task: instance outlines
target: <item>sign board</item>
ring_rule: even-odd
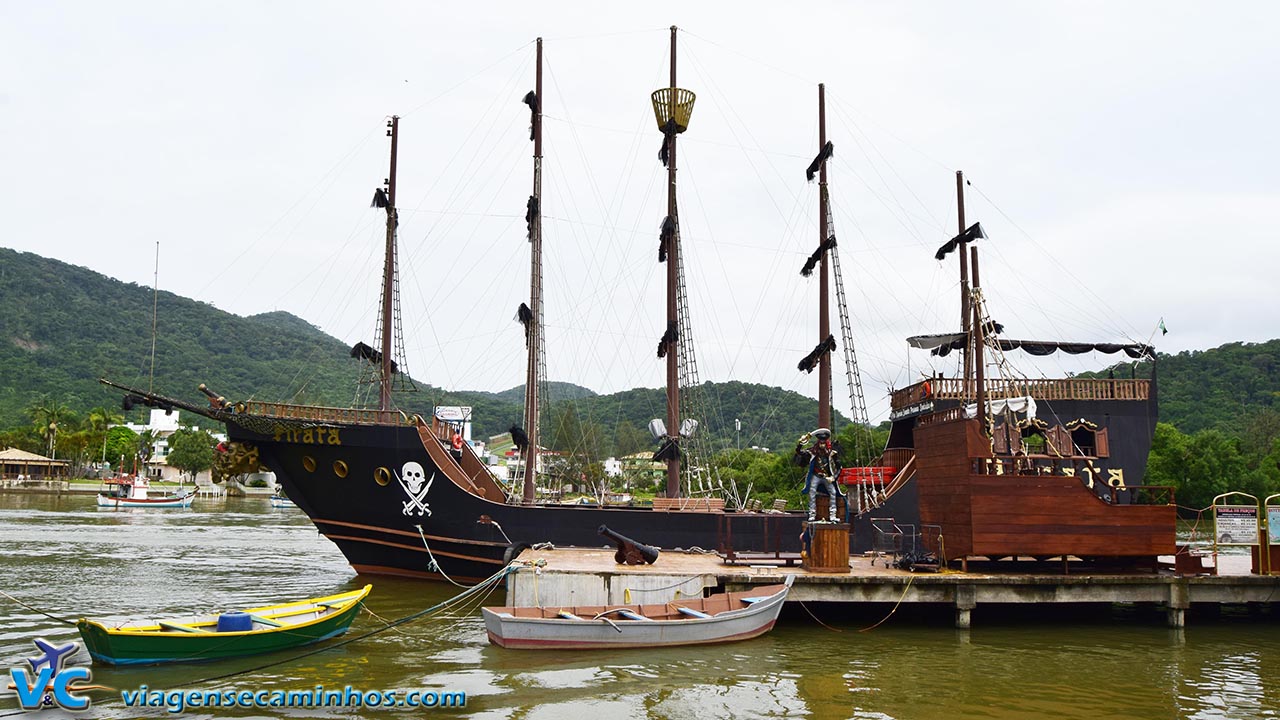
[[[1215,535],[1219,545],[1258,545],[1258,508],[1254,506],[1234,506],[1214,505]]]
[[[1267,516],[1269,531],[1269,542],[1273,545],[1280,545],[1280,506],[1269,506],[1267,509]]]
[[[472,406],[437,406],[434,410],[434,415],[441,422],[448,423],[456,429],[460,429],[464,440],[470,444],[472,427]]]
[[[435,417],[443,421],[452,422],[468,422],[471,420],[472,408],[468,406],[464,407],[458,406],[437,406],[435,409]]]

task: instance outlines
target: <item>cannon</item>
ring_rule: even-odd
[[[218,395],[207,387],[205,384],[201,383],[198,387],[199,391],[206,395],[209,399],[210,406],[214,409],[224,409],[227,405],[226,398]]]
[[[653,564],[659,556],[659,548],[640,543],[610,530],[605,524],[598,527],[598,533],[616,543],[618,548],[615,554],[615,562],[619,564],[636,565],[644,563]]]

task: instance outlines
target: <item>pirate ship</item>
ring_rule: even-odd
[[[679,391],[698,386],[689,319],[676,192],[678,136],[689,128],[696,95],[677,85],[676,27],[671,28],[670,85],[651,94],[656,123],[663,136],[660,158],[667,170],[667,208],[661,225],[659,261],[666,264],[666,331],[659,342],[658,357],[666,361],[667,419],[652,426],[661,444],[655,458],[667,462],[666,496],[652,508],[572,506],[537,502],[536,489],[545,370],[542,285],[542,40],[537,40],[535,88],[523,98],[530,111],[533,149],[533,190],[525,209],[531,253],[530,298],[516,311],[525,333],[527,356],[523,427],[512,428],[512,437],[523,454],[518,489],[502,486],[467,444],[455,456],[448,448],[453,426],[435,417],[412,416],[395,408],[393,388],[409,381],[402,371],[403,342],[398,334],[398,302],[396,174],[399,117],[389,118],[390,168],[385,185],[376,192],[374,205],[386,211],[386,236],[378,337],[373,346],[359,343],[351,353],[370,362],[380,389],[378,407],[357,409],[260,402],[229,402],[202,385],[209,404],[191,403],[103,381],[128,393],[130,402],[187,409],[225,423],[231,443],[219,460],[222,473],[243,472],[260,465],[274,471],[285,493],[342,552],[357,572],[472,582],[489,576],[527,544],[596,545],[599,525],[662,547],[715,548],[730,536],[735,550],[798,551],[801,515],[722,511],[724,503],[686,495],[694,465],[687,457],[697,424],[687,414],[696,393]]]
[[[880,505],[864,515],[855,529],[855,546],[875,547],[880,518],[908,531],[922,548],[945,560],[1071,557],[1150,565],[1158,556],[1175,553],[1175,488],[1142,484],[1157,417],[1155,350],[1146,343],[1091,343],[1019,340],[1005,337],[1003,325],[992,320],[980,281],[977,241],[987,238],[979,222],[966,227],[963,172],[956,175],[959,234],[936,251],[939,262],[954,252],[960,262],[961,332],[907,338],[910,346],[941,356],[960,352],[962,371],[959,377],[931,376],[891,393],[891,432],[876,477],[887,478]],[[1032,355],[1104,353],[1153,362],[1151,378],[1031,378],[1019,372],[1006,354],[1020,351]]]

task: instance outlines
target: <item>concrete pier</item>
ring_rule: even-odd
[[[732,591],[781,582],[787,574],[797,575],[787,602],[826,603],[924,603],[954,607],[956,628],[971,628],[973,609],[988,604],[1146,603],[1165,608],[1170,627],[1185,627],[1186,611],[1194,605],[1267,604],[1280,600],[1280,576],[1248,575],[1248,557],[1230,558],[1218,575],[1181,576],[1169,571],[1131,573],[1012,571],[913,573],[885,567],[883,559],[853,556],[848,573],[820,573],[793,567],[726,566],[716,554],[663,551],[656,564],[637,566],[616,565],[612,549],[561,548],[525,551],[518,560],[523,566],[507,578],[508,603],[515,606],[560,606],[658,603],[701,594],[717,587]]]

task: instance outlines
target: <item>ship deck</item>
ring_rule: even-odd
[[[787,574],[797,575],[787,602],[824,603],[930,604],[954,608],[957,627],[970,628],[973,610],[981,605],[1000,605],[1145,603],[1166,609],[1171,627],[1184,627],[1186,611],[1194,605],[1270,604],[1280,600],[1280,576],[1251,575],[1248,555],[1219,555],[1216,574],[1179,575],[1171,570],[1112,572],[1090,569],[1074,559],[1044,563],[993,563],[985,569],[964,572],[948,570],[937,573],[910,572],[890,567],[882,555],[851,555],[848,573],[813,572],[800,567],[726,565],[718,554],[663,551],[654,565],[628,566],[615,564],[613,548],[558,548],[524,551],[516,561],[520,567],[506,579],[509,606],[544,607],[668,602],[676,597],[703,597],[704,591],[720,587],[732,592],[782,582]]]

